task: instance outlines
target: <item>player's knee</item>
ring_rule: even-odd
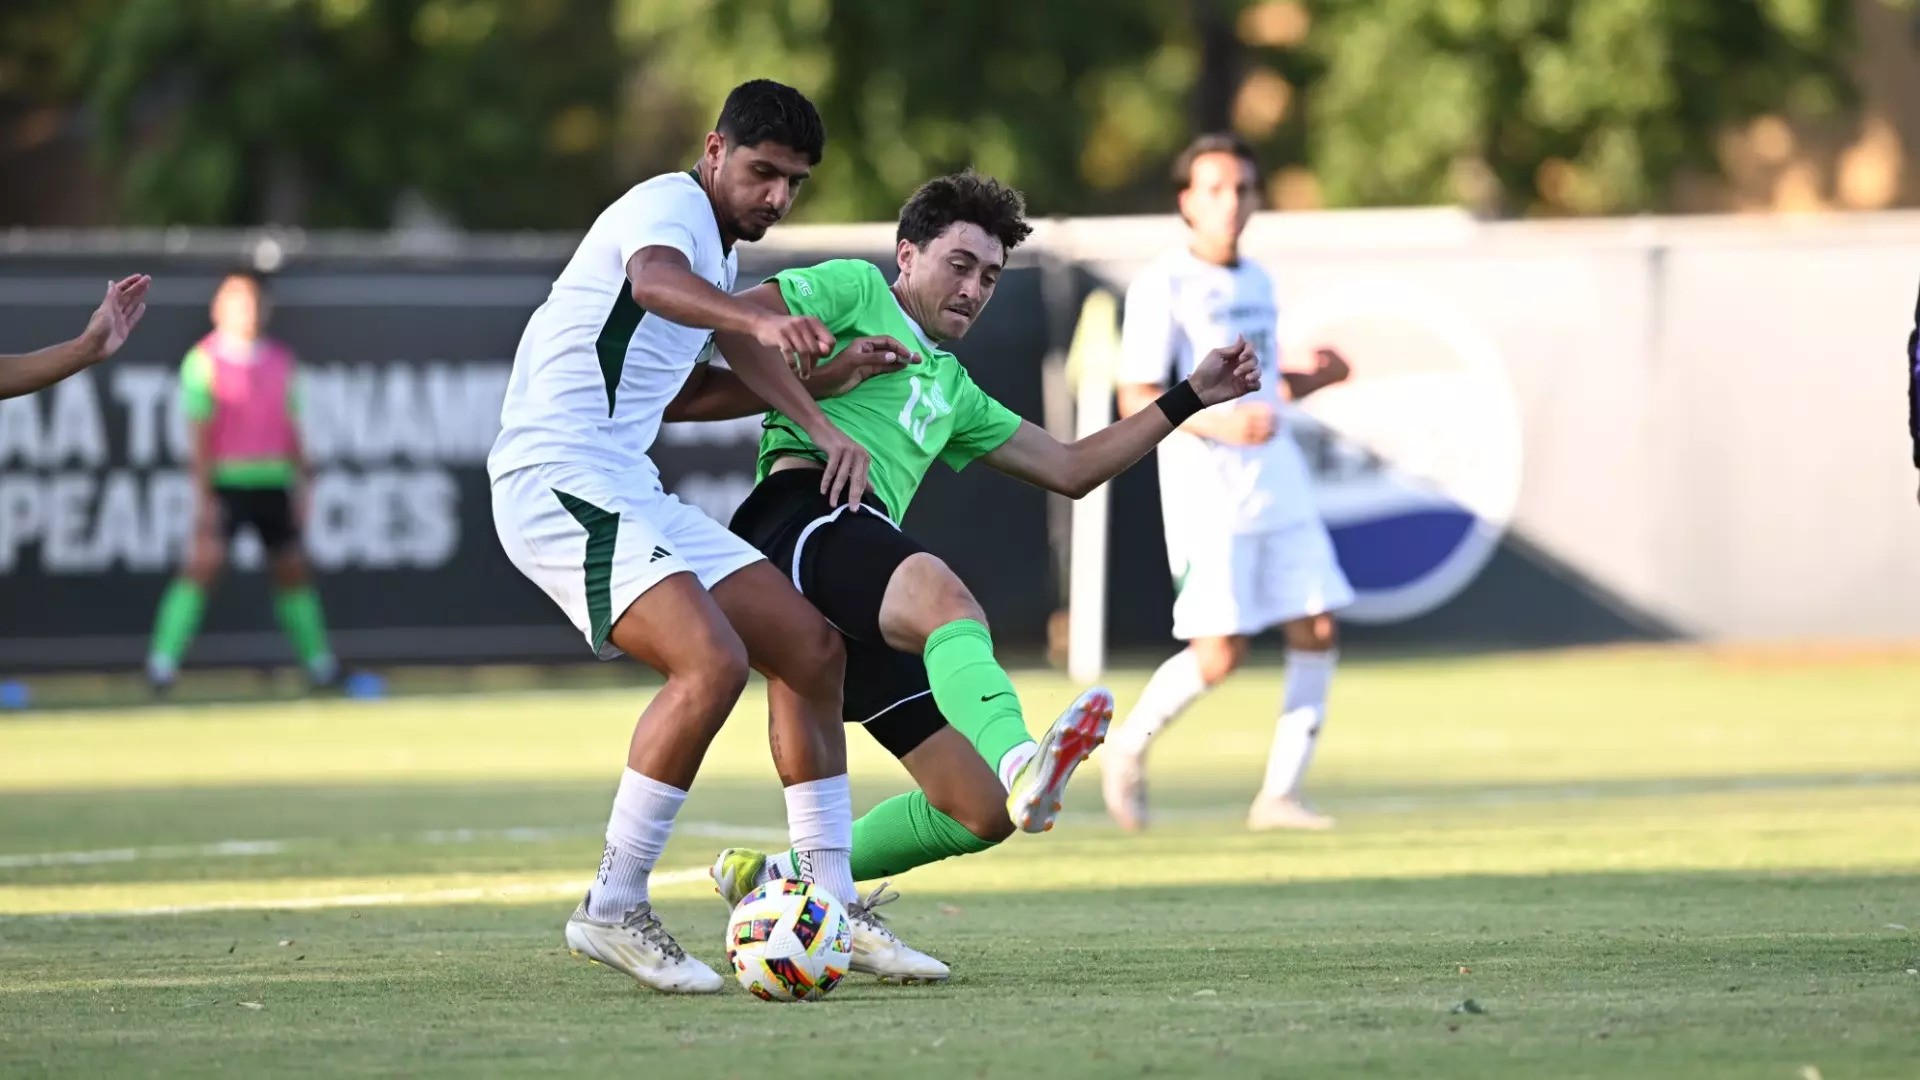
[[[1336,622],[1331,615],[1319,615],[1295,621],[1286,627],[1285,637],[1289,649],[1322,652],[1338,648],[1339,636]]]
[[[195,550],[190,557],[184,571],[186,577],[202,587],[207,587],[215,582],[224,568],[225,560],[225,550],[219,546],[204,546]]]
[[[694,658],[669,674],[670,680],[680,683],[697,711],[717,717],[716,723],[723,720],[746,687],[749,674],[748,659],[743,644],[735,637],[730,640],[714,640]]]
[[[1200,673],[1204,681],[1211,686],[1222,681],[1243,663],[1248,650],[1246,638],[1197,639],[1191,645],[1199,662]]]
[[[780,673],[781,680],[798,692],[811,699],[827,696],[838,697],[842,691],[846,661],[846,649],[841,635],[823,618],[816,618],[798,635],[791,664],[794,670]]]
[[[929,553],[921,552],[906,559],[896,571],[887,591],[887,603],[883,608],[883,617],[896,600],[919,616],[915,621],[924,632],[963,618],[986,623],[985,613],[969,589],[943,560]]]
[[[292,588],[302,586],[308,583],[310,576],[304,557],[296,548],[276,555],[272,564],[272,572],[275,583],[282,588]]]

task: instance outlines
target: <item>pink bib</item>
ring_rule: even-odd
[[[214,461],[286,459],[295,455],[296,444],[289,404],[295,362],[293,353],[285,345],[268,338],[257,339],[249,349],[224,346],[218,334],[210,334],[198,344],[211,361],[212,416],[208,422],[210,449]]]

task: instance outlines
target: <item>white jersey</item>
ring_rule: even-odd
[[[1272,282],[1261,267],[1244,259],[1229,268],[1205,262],[1184,249],[1159,257],[1142,270],[1127,290],[1117,383],[1171,385],[1188,377],[1208,352],[1243,336],[1258,352],[1263,387],[1245,400],[1262,400],[1274,408],[1282,429],[1269,442],[1258,446],[1229,445],[1177,430],[1162,443],[1158,456],[1163,515],[1167,529],[1242,534],[1274,532],[1305,521],[1317,521],[1309,473],[1296,441],[1284,429],[1279,381],[1277,307]],[[1232,409],[1236,403],[1228,402],[1213,408]]]
[[[693,272],[724,292],[733,291],[738,255],[724,246],[710,201],[692,173],[661,174],[632,188],[599,215],[525,328],[517,350],[502,412],[502,429],[487,460],[492,479],[522,467],[551,464],[592,465],[618,474],[637,470],[658,475],[647,454],[657,434],[666,407],[682,387],[695,364],[711,356],[711,331],[685,327],[642,310],[633,298],[625,267],[636,250],[652,246],[672,247],[685,254]]]

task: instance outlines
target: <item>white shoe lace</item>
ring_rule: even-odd
[[[686,953],[664,926],[649,904],[645,902],[628,912],[620,924],[624,930],[636,934],[644,941],[655,948],[670,960],[677,961],[685,959]]]
[[[847,905],[848,914],[851,919],[888,942],[897,944],[899,940],[885,924],[883,919],[873,910],[899,899],[899,892],[888,888],[889,882],[883,881],[863,898]]]

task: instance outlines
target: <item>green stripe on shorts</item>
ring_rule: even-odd
[[[585,587],[592,646],[597,655],[610,634],[612,617],[610,588],[612,568],[618,534],[618,515],[557,489],[552,489],[557,499],[587,532],[584,566]]]

